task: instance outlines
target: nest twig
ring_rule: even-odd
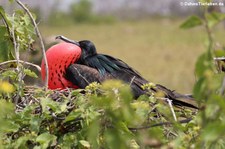
[[[65,112],[58,114],[54,113],[54,111],[50,108],[48,109],[52,118],[47,120],[44,120],[41,125],[44,126],[49,125],[49,123],[55,122],[57,123],[57,127],[60,131],[63,134],[80,130],[82,128],[81,124],[84,118],[80,117],[74,118],[73,120],[65,122],[66,117],[70,114],[70,112],[77,108],[77,105],[74,104],[77,97],[76,95],[72,95],[70,89],[66,89],[64,90],[60,90],[50,91],[50,93],[46,93],[47,97],[45,98],[49,98],[56,102],[57,102],[61,103],[65,101],[65,99],[69,99],[69,101],[66,108],[67,108],[66,112]],[[34,104],[37,105],[37,106],[33,112],[33,114],[42,115],[43,110],[41,106],[40,99],[38,98],[43,98],[44,95],[36,95],[41,93],[38,92],[42,92],[45,93],[45,91],[41,88],[31,86],[27,86],[24,91],[24,96],[19,98],[20,99],[18,103],[16,105],[16,112],[22,112],[26,107]],[[175,112],[180,111],[184,110],[183,109],[175,107],[171,103],[168,105],[171,111],[173,111],[174,122],[162,122],[151,124],[152,120],[150,120],[149,124],[146,125],[142,127],[132,128],[128,128],[132,131],[136,131],[144,129],[148,129],[154,127],[166,125],[171,125],[175,122],[182,123],[187,123],[191,121],[192,120],[191,118],[184,115],[179,115],[179,117],[176,117]],[[157,115],[161,115],[158,112],[157,108],[156,109],[155,107],[153,112]],[[165,104],[169,104],[166,101]],[[193,111],[194,114],[197,111]]]

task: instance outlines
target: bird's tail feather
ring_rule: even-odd
[[[159,84],[156,84],[155,91],[158,92],[163,92],[166,98],[170,98],[168,99],[172,100],[173,104],[179,106],[184,106],[192,108],[198,109],[198,105],[194,98],[190,95],[186,95],[178,93],[167,88]]]

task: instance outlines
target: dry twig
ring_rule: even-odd
[[[35,67],[39,72],[41,71],[41,67],[38,65],[28,62],[21,60],[11,60],[7,61],[0,63],[0,67],[2,65],[7,65],[5,64],[17,62],[28,65]]]
[[[168,103],[172,114],[175,121],[177,121],[176,115],[173,108],[172,104],[172,100],[171,100],[167,98],[166,100]]]
[[[46,58],[44,43],[40,32],[38,28],[37,24],[34,19],[28,8],[19,0],[16,0],[16,1],[26,12],[29,16],[35,29],[36,34],[37,36],[40,40],[41,47],[44,61],[45,67],[46,76],[45,79],[45,89],[49,88],[48,87],[48,75],[49,77],[48,67],[47,56]]]
[[[14,22],[15,13],[13,13],[13,20],[12,27],[11,32],[10,30],[12,36],[14,49],[17,66],[16,69],[18,73],[18,89],[17,94],[20,95],[21,92],[23,88],[22,87],[22,78],[23,76],[21,67],[19,63],[20,58],[19,57],[19,45],[20,47],[19,43],[18,43],[15,35]],[[15,101],[14,101],[17,105],[18,101],[18,100],[19,96],[17,96],[18,98],[15,98]]]

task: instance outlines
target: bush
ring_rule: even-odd
[[[26,62],[21,62],[18,55],[22,50],[26,50],[34,39],[34,28],[27,13],[21,11],[15,11],[15,14],[11,16],[5,13],[3,8],[0,7],[0,12],[4,23],[0,28],[0,43],[11,45],[5,49],[0,49],[3,54],[1,60],[5,61],[0,66],[13,63],[13,67],[6,67],[0,70],[0,121],[1,125],[0,130],[0,148],[164,148],[224,148],[225,144],[225,102],[224,98],[225,94],[225,74],[214,63],[214,59],[218,55],[223,56],[224,51],[215,48],[212,36],[213,27],[225,18],[224,14],[212,12],[208,13],[205,5],[205,15],[203,19],[193,16],[186,20],[180,27],[187,29],[197,26],[203,26],[206,31],[207,37],[207,50],[199,58],[196,64],[196,69],[197,81],[193,90],[194,96],[199,103],[200,111],[183,107],[177,107],[169,105],[164,98],[158,98],[154,93],[148,93],[152,96],[142,96],[134,101],[128,86],[118,81],[109,81],[102,84],[92,83],[84,89],[76,90],[70,90],[54,91],[43,88],[26,86],[23,81],[25,74],[35,78],[37,75],[24,66]],[[144,86],[145,87],[152,86],[152,83]],[[16,62],[10,60],[15,58]]]

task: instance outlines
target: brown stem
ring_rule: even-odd
[[[39,30],[36,22],[35,21],[35,20],[29,10],[20,0],[16,0],[16,1],[25,11],[29,16],[35,29],[36,34],[37,36],[40,40],[41,47],[44,61],[45,67],[46,76],[45,79],[45,87],[46,91],[48,87],[48,79],[49,75],[48,68],[48,64],[46,55],[45,50],[44,44],[41,34]]]

